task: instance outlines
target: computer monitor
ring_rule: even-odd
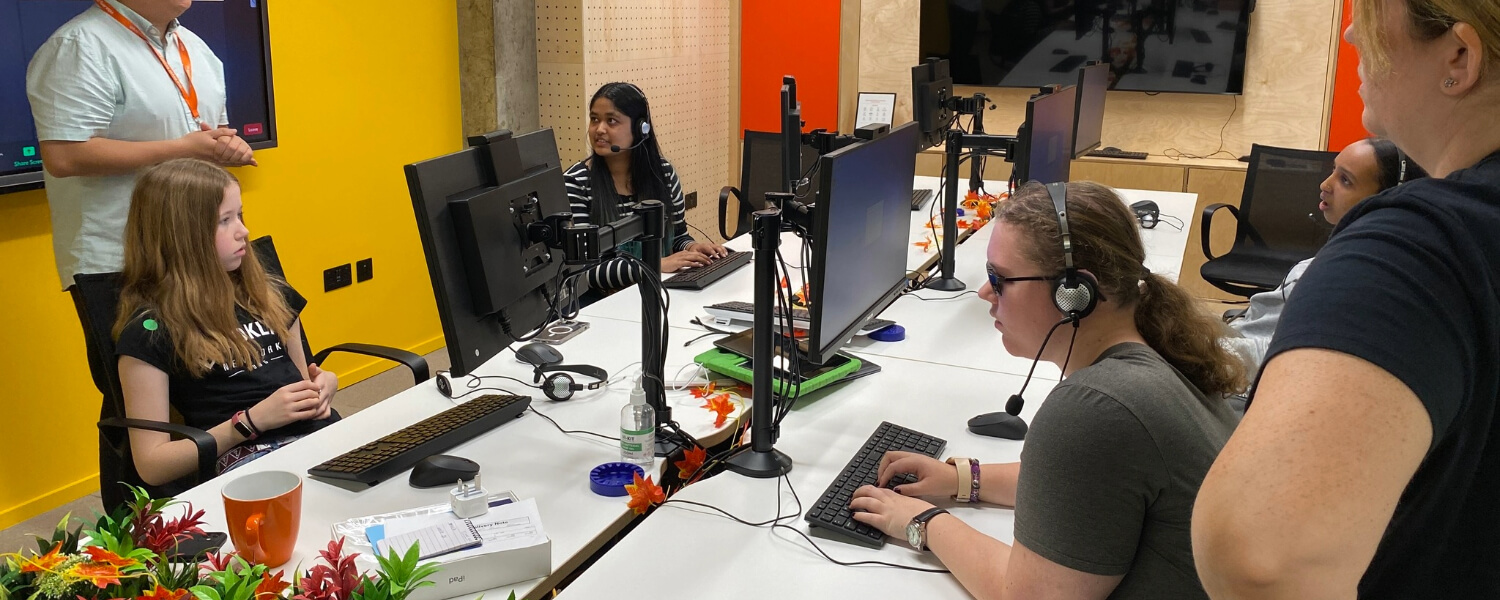
[[[505,131],[470,138],[471,148],[404,167],[454,375],[466,375],[522,336],[546,324],[554,315],[553,304],[567,299],[560,293],[563,253],[549,250],[544,243],[530,240],[526,228],[547,216],[570,212],[552,129],[545,129],[516,137]]]
[[[1016,179],[1020,182],[1035,180],[1045,183],[1069,181],[1073,146],[1072,138],[1076,96],[1073,86],[1055,86],[1044,89],[1042,93],[1034,95],[1027,101],[1026,120],[1017,136],[1019,150],[1015,168]]]
[[[1079,69],[1078,75],[1073,138],[1073,157],[1078,158],[1099,147],[1101,142],[1106,93],[1108,87],[1109,65],[1101,62],[1090,62]]]
[[[813,251],[809,286],[812,297],[809,313],[808,360],[821,364],[832,358],[869,319],[876,317],[906,285],[906,261],[911,219],[910,198],[921,128],[916,122],[908,122],[881,138],[849,146],[823,156],[819,167],[821,182],[814,224]]]
[[[195,2],[178,20],[200,37],[223,63],[229,123],[254,150],[275,147],[277,141],[268,18],[268,0],[246,2]],[[26,69],[39,48],[59,27],[96,4],[90,0],[0,0],[0,116],[0,193],[38,188],[43,180],[42,162],[26,89]]]
[[[947,101],[953,97],[953,81],[949,74],[949,64],[947,60],[930,59],[912,68],[913,92],[913,115],[920,128],[920,150],[942,145],[953,116]]]

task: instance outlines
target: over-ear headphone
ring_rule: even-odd
[[[1075,323],[1092,313],[1096,306],[1100,296],[1096,281],[1088,274],[1079,272],[1073,260],[1073,248],[1067,215],[1065,182],[1055,182],[1046,185],[1057,215],[1064,259],[1064,271],[1061,277],[1054,281],[1053,290],[1053,301],[1057,309]]]
[[[638,147],[644,143],[651,133],[652,129],[649,119],[649,105],[646,101],[644,92],[639,87],[632,83],[626,82],[619,82],[623,85],[627,86],[638,94],[641,98],[643,102],[647,104],[646,114],[642,118],[632,124],[632,134],[636,141],[626,149],[633,149]],[[610,145],[611,152],[618,153],[623,149],[616,145]]]
[[[604,369],[589,365],[540,365],[535,368],[533,381],[546,397],[554,401],[565,401],[571,399],[576,391],[595,390],[605,385],[609,375]],[[588,384],[579,384],[568,372],[576,373],[599,380]],[[543,376],[548,372],[554,372],[549,375]]]

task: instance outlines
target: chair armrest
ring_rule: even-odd
[[[1201,234],[1200,240],[1203,253],[1207,260],[1212,260],[1218,257],[1212,253],[1210,236],[1211,228],[1211,220],[1214,213],[1220,209],[1228,209],[1237,221],[1239,220],[1238,208],[1230,204],[1220,203],[1215,203],[1204,208],[1202,215],[1200,229]]]
[[[1222,318],[1225,323],[1229,323],[1244,316],[1247,312],[1249,308],[1238,308],[1236,309],[1228,309],[1222,314]]]
[[[190,439],[195,443],[198,460],[197,474],[199,483],[207,481],[216,475],[216,465],[218,457],[218,442],[212,435],[205,431],[179,424],[137,419],[112,417],[99,420],[97,428],[142,429],[167,433],[174,439]]]
[[[323,349],[312,358],[312,362],[322,364],[328,356],[335,352],[342,352],[365,355],[389,360],[403,364],[412,372],[415,382],[419,384],[426,381],[430,376],[429,368],[424,358],[417,354],[400,349],[377,345],[357,343],[344,343]]]
[[[728,240],[736,237],[726,230],[726,219],[728,212],[728,200],[731,194],[734,196],[738,203],[742,205],[744,201],[738,189],[732,186],[725,186],[721,188],[719,196],[719,209],[718,222],[720,234],[723,239]],[[737,223],[737,230],[734,234],[739,233],[738,229],[744,224]]]

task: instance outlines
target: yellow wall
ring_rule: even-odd
[[[343,341],[379,343],[426,353],[442,346],[441,333],[401,166],[462,148],[455,2],[364,0],[355,11],[343,2],[271,0],[270,19],[279,148],[256,152],[260,167],[235,170],[243,184],[246,218],[253,236],[273,234],[290,282],[310,301],[303,318],[315,348]],[[0,528],[97,489],[96,421],[100,399],[88,375],[80,326],[68,295],[59,291],[52,258],[49,216],[43,191],[0,196],[0,312],[7,322],[0,330]],[[374,279],[326,294],[322,292],[322,269],[373,256]],[[328,362],[346,385],[387,367],[371,360],[339,357]]]

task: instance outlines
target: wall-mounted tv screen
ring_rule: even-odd
[[[1094,59],[1110,65],[1109,89],[1154,92],[1242,94],[1246,43],[1254,0],[921,0],[921,56],[950,59],[952,77],[955,84],[1031,88],[1074,81],[1076,68]]]
[[[224,64],[229,122],[254,149],[274,147],[276,141],[266,0],[196,0],[179,22],[205,41]],[[95,4],[92,0],[0,0],[0,193],[41,187],[41,158],[25,85],[27,67],[34,53],[57,28]]]

